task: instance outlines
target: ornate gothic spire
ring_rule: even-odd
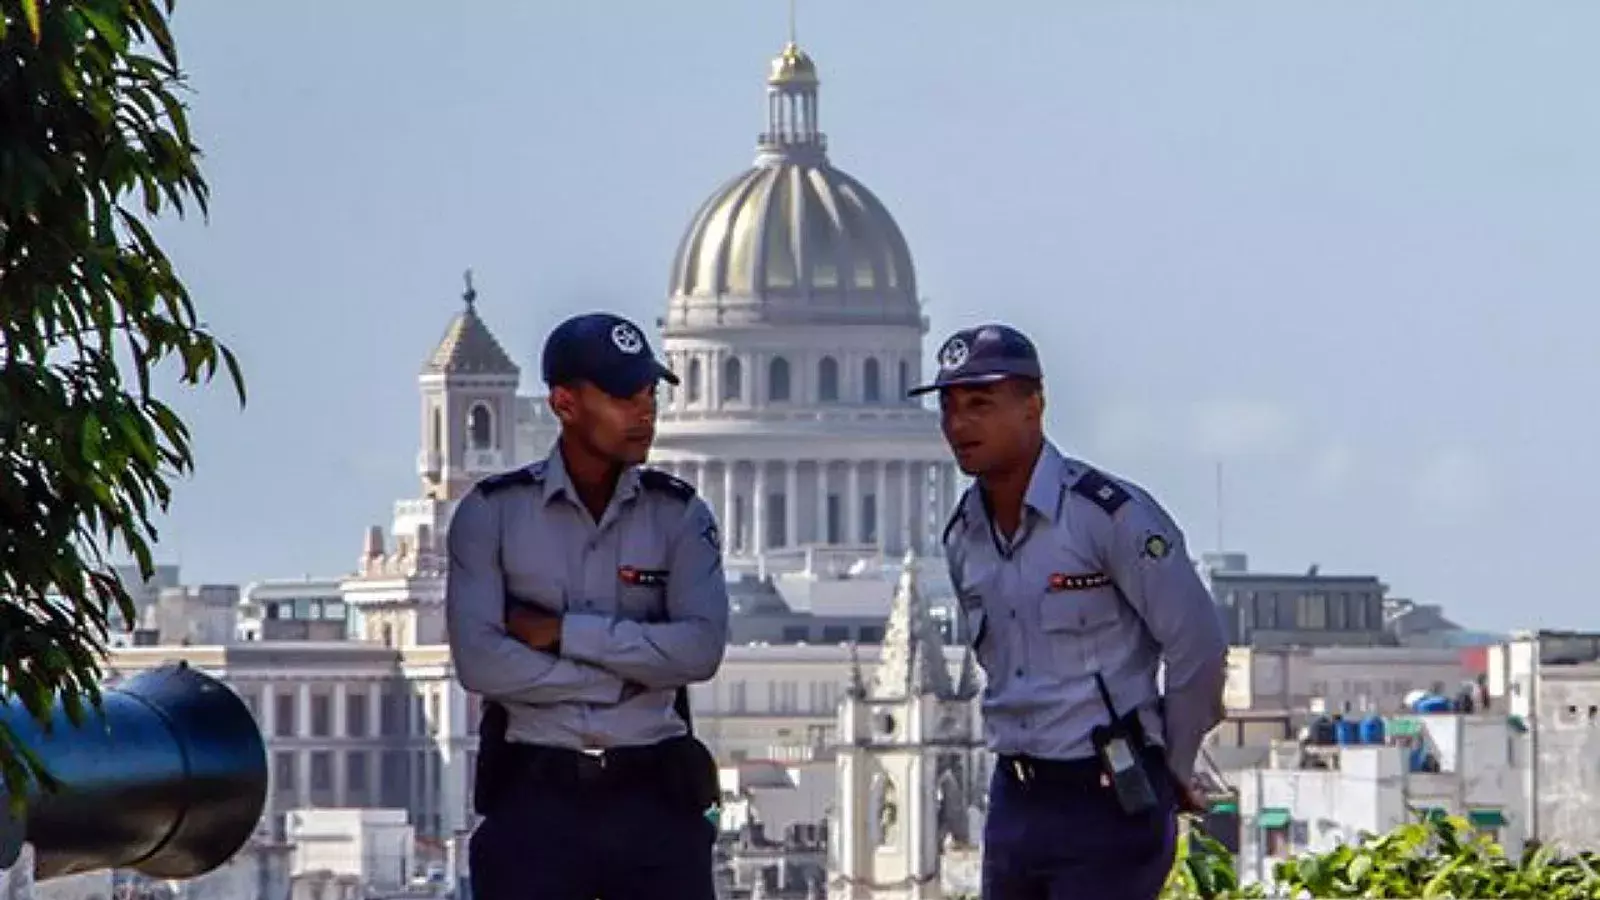
[[[873,695],[881,697],[910,697],[932,695],[943,698],[953,697],[955,693],[945,659],[939,629],[921,596],[917,585],[915,554],[908,552],[903,561],[901,574],[888,619],[881,657],[874,679]]]

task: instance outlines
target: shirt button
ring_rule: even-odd
[[[1015,673],[1017,677],[1024,677],[1024,670],[1020,667],[1016,669]]]
[[[1014,609],[1009,611],[1009,617],[1014,620],[1016,617],[1016,612]]]
[[[587,609],[592,609],[595,603],[591,600],[586,600],[583,605]]]

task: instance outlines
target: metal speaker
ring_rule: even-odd
[[[0,788],[0,869],[13,864],[24,840],[33,846],[36,880],[105,869],[131,869],[158,879],[188,879],[213,871],[235,855],[253,835],[265,807],[268,783],[266,744],[250,711],[235,693],[221,682],[181,662],[142,672],[103,692],[100,711],[89,710],[83,726],[73,726],[58,703],[49,732],[39,727],[16,700],[0,706],[0,717],[60,783],[54,793],[32,786],[23,820],[7,822],[6,797]]]

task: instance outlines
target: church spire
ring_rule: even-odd
[[[873,684],[873,695],[879,697],[913,697],[931,695],[941,698],[952,698],[954,693],[938,627],[921,595],[917,584],[915,555],[909,551],[904,558],[901,573],[887,623],[880,661]]]

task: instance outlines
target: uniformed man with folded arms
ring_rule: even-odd
[[[955,507],[943,537],[949,570],[987,685],[982,699],[986,737],[997,758],[983,843],[983,900],[1156,900],[1174,861],[1177,811],[1200,806],[1190,782],[1202,739],[1221,720],[1227,646],[1219,615],[1187,554],[1182,532],[1145,490],[1061,453],[1044,435],[1042,370],[1034,344],[1014,328],[992,324],[958,331],[940,347],[936,379],[911,394],[938,392],[943,433],[962,471],[976,480]],[[1164,695],[1157,681],[1164,663]]]
[[[691,733],[685,687],[712,678],[723,658],[728,637],[729,604],[716,523],[708,506],[684,481],[643,466],[653,441],[659,382],[678,383],[633,323],[612,314],[588,314],[566,320],[548,337],[541,363],[551,406],[562,427],[557,445],[543,461],[484,480],[462,500],[449,527],[446,608],[454,667],[464,687],[486,699],[476,806],[485,819],[471,838],[469,857],[473,894],[482,900],[712,900],[715,821],[707,815],[717,796],[715,762]]]

